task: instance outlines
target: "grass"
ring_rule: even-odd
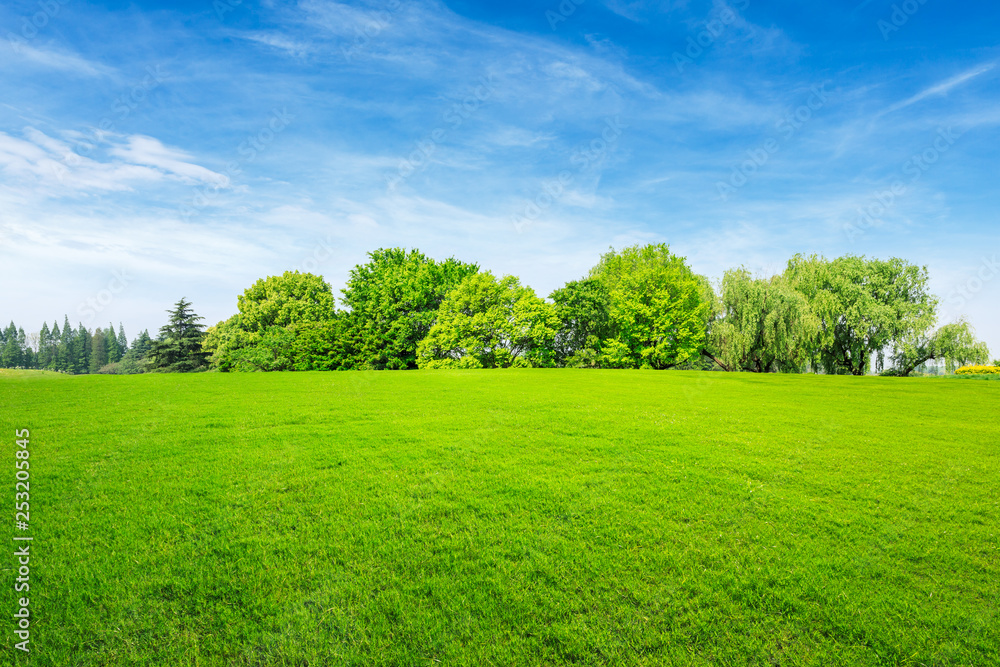
[[[522,370],[518,371],[67,376],[7,372],[0,376],[3,433],[12,452],[15,428],[31,428],[32,665],[721,665],[1000,665],[1000,456],[1000,384],[923,379],[737,375],[664,372]],[[5,661],[29,664],[11,648],[16,594],[3,585]],[[8,582],[15,563],[9,549],[0,561]],[[4,486],[12,495],[13,454]]]

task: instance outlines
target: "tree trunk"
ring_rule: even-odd
[[[723,364],[706,349],[702,349],[701,354],[711,359],[720,367],[727,372],[731,372],[727,366]]]

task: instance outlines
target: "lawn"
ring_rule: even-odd
[[[511,370],[495,371],[84,376],[5,372],[0,384],[11,538],[13,530],[15,429],[31,429],[31,659],[14,650],[14,546],[3,555],[4,663],[42,665],[631,665],[1000,665],[1000,383],[918,379],[625,371]]]

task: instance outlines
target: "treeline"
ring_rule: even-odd
[[[330,285],[317,275],[295,272],[260,279],[237,298],[237,313],[205,331],[189,302],[180,299],[155,340],[145,332],[127,347],[123,329],[94,330],[43,327],[35,353],[12,323],[4,333],[3,364],[8,367],[42,368],[74,372],[352,370],[538,367],[685,369],[760,372],[909,375],[930,360],[942,360],[949,367],[989,362],[989,351],[964,320],[936,328],[938,299],[928,292],[928,270],[900,259],[792,257],[782,275],[755,278],[745,267],[727,271],[718,286],[696,273],[664,243],[608,251],[584,278],[567,283],[544,300],[513,276],[499,277],[456,259],[437,261],[416,250],[378,249],[352,270],[338,306]]]
[[[116,335],[113,325],[109,325],[107,329],[97,328],[91,331],[80,324],[74,329],[66,316],[62,328],[55,320],[50,330],[47,322],[43,324],[39,333],[26,336],[23,328],[16,327],[12,321],[0,334],[0,367],[49,370],[73,374],[102,373],[139,373],[146,371],[146,358],[153,342],[147,331],[143,332],[129,345],[121,322]]]
[[[815,372],[862,375],[872,370],[906,376],[929,360],[943,360],[950,366],[988,361],[988,350],[964,321],[935,328],[938,300],[929,293],[927,270],[900,259],[881,260],[850,256],[830,260],[817,256],[792,258],[783,274],[763,279],[742,268],[728,271],[717,288],[661,243],[607,252],[585,278],[567,283],[544,300],[513,276],[499,277],[457,260],[435,261],[416,250],[380,249],[368,254],[369,261],[352,269],[338,309],[330,287],[320,276],[291,272],[259,280],[238,298],[238,313],[209,329],[203,343],[212,367],[227,371],[538,367],[689,369],[764,372]]]

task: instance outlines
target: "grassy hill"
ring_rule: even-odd
[[[512,371],[84,376],[6,372],[0,376],[3,433],[7,436],[6,504],[13,524],[14,429],[30,428],[32,665],[504,665],[555,664],[742,665],[983,665],[1000,663],[1000,383],[944,380],[618,371],[522,370]],[[27,664],[11,647],[16,595],[9,584],[2,587],[4,655]],[[9,582],[16,564],[9,547],[0,562]]]

